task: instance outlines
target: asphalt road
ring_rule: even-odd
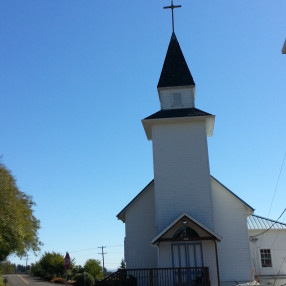
[[[39,278],[35,277],[32,277],[26,274],[9,274],[7,275],[6,275],[8,280],[6,286],[29,286],[49,286],[54,285],[49,282],[44,281]]]

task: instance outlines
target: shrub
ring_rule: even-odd
[[[100,266],[100,261],[95,259],[88,259],[85,264],[84,267],[84,271],[92,275],[94,279],[98,280],[104,278],[104,277],[101,265]]]
[[[78,286],[92,286],[95,282],[93,276],[86,272],[82,273],[80,273],[75,275],[73,278],[74,282],[75,281],[73,285]]]

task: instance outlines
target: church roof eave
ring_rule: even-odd
[[[127,209],[142,195],[154,181],[154,179],[153,179],[136,195],[118,214],[117,213],[116,217],[123,222],[125,222],[125,214]]]
[[[154,183],[154,179],[152,179],[134,198],[118,213],[116,217],[120,220],[124,222],[125,222],[125,214],[128,209],[132,206],[135,201],[139,198],[147,191],[149,186]],[[249,205],[243,200],[229,189],[219,181],[211,175],[209,177],[219,184],[226,190],[231,194],[237,199],[242,202],[247,209],[249,209],[250,212],[253,213],[255,209],[253,208]]]
[[[246,208],[250,210],[251,214],[252,213],[256,210],[253,208],[238,196],[229,189],[218,180],[211,175],[210,176],[211,178],[220,185],[224,188],[236,198],[241,202],[243,203]]]
[[[176,109],[162,110],[142,120],[142,123],[148,140],[152,140],[152,126],[156,124],[157,125],[162,125],[162,124],[186,122],[204,120],[206,123],[206,128],[207,136],[210,137],[212,136],[213,132],[215,116],[195,108],[184,108],[180,109]]]

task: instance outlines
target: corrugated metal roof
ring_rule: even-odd
[[[286,229],[286,224],[281,222],[276,221],[259,216],[255,215],[250,215],[247,220],[248,229],[253,230],[265,230],[270,228],[273,229]]]

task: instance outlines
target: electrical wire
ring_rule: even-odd
[[[276,221],[274,221],[270,227],[262,232],[262,233],[252,236],[251,235],[252,238],[263,235],[264,234],[270,230],[276,223],[280,223],[278,221],[282,216],[285,212],[286,211],[286,207]]]
[[[286,157],[286,151],[282,162],[282,163],[279,173],[276,184],[272,198],[269,211],[268,213],[268,217],[267,215],[268,219],[272,208],[272,207],[276,193],[277,189],[280,179],[284,164]]]

